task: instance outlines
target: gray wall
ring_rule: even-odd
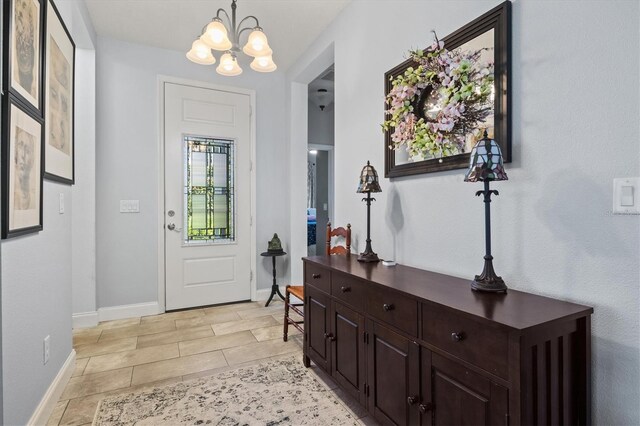
[[[640,73],[639,6],[638,1],[517,1],[513,3],[512,93],[514,162],[505,166],[510,180],[494,185],[501,193],[492,204],[494,266],[510,287],[593,306],[593,424],[640,424],[640,361],[639,357],[640,331],[640,216],[612,216],[612,178],[640,175],[639,78]],[[339,182],[351,182],[368,159],[383,176],[384,150],[380,124],[383,119],[383,73],[404,60],[408,49],[431,44],[430,29],[435,29],[441,38],[500,3],[500,1],[397,1],[351,2],[288,72],[288,81],[295,81],[332,42],[335,54],[336,134],[336,223],[352,222],[356,249],[363,249],[367,222],[359,198]],[[463,182],[463,170],[441,173],[381,181],[382,191],[372,209],[373,246],[381,258],[394,258],[400,263],[468,278],[481,271],[484,246],[483,203],[473,194],[480,186]],[[390,10],[400,17],[390,20]],[[367,46],[376,46],[374,54]]]
[[[72,236],[79,225],[78,217],[93,212],[77,210],[77,198],[83,197],[85,192],[77,187],[45,181],[43,191],[44,230],[39,233],[2,241],[2,332],[3,350],[2,369],[3,403],[4,407],[3,424],[12,425],[26,424],[57,374],[72,351],[71,317],[72,309],[72,267],[73,249]],[[88,53],[93,47],[93,30],[83,2],[58,2],[59,10],[78,48],[78,64],[86,64],[81,49]],[[91,162],[93,158],[84,158],[93,140],[91,133],[84,125],[85,120],[92,121],[93,101],[91,97],[79,93],[76,97],[76,106],[75,141],[76,150],[75,161],[78,180],[86,178],[81,165],[84,160]],[[90,90],[94,76],[91,67],[76,66],[76,90]],[[47,335],[51,335],[51,350],[49,362],[43,366],[43,340]],[[59,194],[65,194],[65,214],[58,214]],[[82,230],[90,239],[91,231],[90,226]],[[90,260],[92,253],[79,254]],[[93,189],[87,187],[86,192],[92,193]]]
[[[284,75],[278,71],[268,74],[255,73],[243,64],[245,71],[241,76],[232,78],[219,76],[214,68],[191,63],[184,57],[184,53],[137,45],[100,37],[98,42],[97,71],[97,146],[96,150],[97,238],[97,288],[98,308],[157,301],[158,283],[158,210],[163,209],[158,200],[159,125],[158,74],[256,90],[257,106],[256,110],[257,128],[256,146],[257,164],[257,216],[255,221],[257,232],[257,253],[264,251],[274,232],[278,233],[286,248],[288,241],[288,193],[282,188],[288,177],[287,170],[283,167],[286,150],[284,128]],[[257,280],[259,288],[270,287],[271,260],[258,256]],[[119,214],[120,199],[140,199],[140,214]],[[278,271],[288,270],[288,260],[279,264]]]
[[[316,254],[324,254],[326,247],[326,226],[329,219],[328,210],[324,210],[324,204],[328,204],[328,180],[329,164],[328,152],[319,150],[315,157],[316,167],[316,221],[317,223]]]

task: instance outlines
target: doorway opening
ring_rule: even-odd
[[[325,253],[327,223],[333,219],[334,195],[334,65],[322,72],[322,73],[308,85],[308,132],[307,139],[308,143],[307,174],[307,207],[306,211],[307,223],[307,256],[320,255]]]

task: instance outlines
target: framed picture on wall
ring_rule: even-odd
[[[47,12],[47,21],[45,83],[45,178],[69,184],[74,184],[74,88],[75,66],[75,45],[54,3],[49,0]]]
[[[5,16],[4,39],[9,41],[8,57],[5,63],[5,87],[9,87],[9,91],[40,115],[42,114],[43,100],[42,94],[43,76],[43,41],[44,15],[45,9],[43,0],[12,0],[3,2]]]
[[[43,142],[43,128],[42,119],[29,110],[24,108],[13,96],[5,96],[3,104],[3,121],[4,125],[2,138],[5,142],[2,146],[2,205],[3,209],[2,222],[2,238],[8,238],[39,231],[43,229],[43,220],[42,197],[44,153],[42,148]]]
[[[511,162],[511,108],[510,104],[511,34],[511,2],[506,1],[442,39],[444,47],[460,57],[465,53],[478,52],[474,59],[478,68],[487,70],[493,82],[488,103],[488,115],[471,128],[465,128],[464,135],[459,135],[455,149],[432,152],[428,151],[417,154],[403,147],[399,149],[394,146],[394,139],[398,138],[395,128],[385,131],[385,177],[392,178],[464,168],[468,167],[469,154],[473,146],[482,136],[482,130],[487,130],[489,136],[500,145],[505,162]],[[420,90],[410,103],[412,109],[411,120],[404,121],[401,128],[405,130],[421,124],[428,128],[432,126],[445,126],[448,121],[443,119],[447,110],[438,101],[441,97],[440,91],[433,90]],[[417,68],[418,64],[410,58],[385,73],[385,96],[389,96],[394,88],[394,80],[409,70]],[[385,112],[385,120],[389,120],[390,114]],[[466,110],[471,110],[467,101]],[[389,106],[385,103],[386,111]]]

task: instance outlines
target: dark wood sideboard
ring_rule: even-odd
[[[505,295],[471,292],[468,280],[404,266],[386,267],[378,263],[358,263],[355,256],[317,256],[304,258],[304,363],[308,366],[310,360],[329,373],[342,388],[356,398],[382,424],[411,425],[590,425],[591,316],[593,308],[512,290]]]

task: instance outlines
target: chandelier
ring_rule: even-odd
[[[254,16],[248,16],[237,23],[236,16],[237,0],[232,0],[231,9],[231,16],[222,8],[218,9],[216,16],[203,30],[202,34],[192,43],[191,49],[186,55],[188,59],[195,63],[203,65],[211,65],[217,62],[211,49],[223,52],[216,70],[219,74],[226,76],[233,76],[240,75],[243,71],[237,60],[237,54],[242,50],[245,54],[254,58],[250,65],[253,70],[260,72],[270,72],[275,71],[277,67],[272,58],[272,50],[269,45],[267,38],[259,24],[258,19]],[[245,32],[251,30],[244,48],[240,49],[240,36]],[[248,26],[242,27],[247,20],[255,20],[255,26]],[[226,17],[226,23],[222,20],[221,16]]]

